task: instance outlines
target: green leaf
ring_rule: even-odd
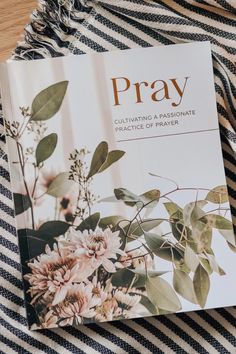
[[[36,149],[36,162],[38,167],[40,163],[43,162],[49,158],[53,153],[56,147],[58,138],[57,135],[58,134],[53,133],[49,135],[48,135],[41,140],[39,142]]]
[[[17,193],[14,193],[13,196],[14,200],[15,214],[18,215],[29,209],[31,205],[31,201],[29,197],[26,195],[21,194]]]
[[[147,232],[146,232],[144,236],[145,236],[145,239],[148,246],[154,253],[159,251],[162,246],[163,248],[165,244],[167,246],[170,244],[161,236],[153,233]]]
[[[108,154],[108,146],[107,142],[103,141],[97,146],[93,155],[91,163],[89,172],[87,178],[88,179],[95,175],[97,173],[99,173],[99,171],[102,166],[105,162],[107,158]]]
[[[199,265],[199,261],[198,258],[195,253],[192,249],[192,248],[187,245],[186,244],[184,256],[184,261],[187,266],[191,271],[195,272],[198,265]]]
[[[100,219],[99,223],[99,227],[102,227],[100,228],[104,229],[108,227],[114,228],[119,222],[125,219],[124,217],[117,215],[114,215],[106,217]]]
[[[153,233],[146,232],[144,236],[145,236],[146,243],[147,245],[155,255],[159,257],[168,261],[173,261],[171,260],[179,261],[183,259],[183,253],[179,250],[173,246],[170,246],[168,242],[161,236]]]
[[[149,277],[153,277],[160,276],[169,272],[170,271],[161,271],[151,270],[147,270],[148,275]],[[132,272],[139,275],[145,275],[146,277],[146,270],[144,269],[132,269]]]
[[[133,284],[133,286],[138,288],[139,287],[144,287],[147,278],[146,274],[146,270],[142,269],[133,269],[131,270],[135,275],[136,273],[136,279]],[[147,272],[149,277],[151,278],[153,277],[160,276],[167,273],[167,271],[162,271],[148,270]]]
[[[227,188],[225,185],[221,185],[212,189],[207,195],[205,199],[210,202],[217,204],[222,204],[228,202],[228,195]]]
[[[212,238],[212,230],[209,226],[208,224],[205,224],[200,221],[198,221],[193,229],[193,236],[197,246],[197,252],[200,253],[201,253],[205,251],[209,252],[211,250]]]
[[[220,228],[219,232],[225,239],[225,240],[233,246],[235,247],[236,246],[236,242],[233,228],[230,230],[221,230]]]
[[[181,308],[181,304],[176,294],[172,288],[168,283],[168,282],[163,279],[159,277],[154,277],[156,278],[147,278],[146,285],[147,295],[151,302],[155,305],[157,309],[159,308],[165,310],[173,312],[178,312]]]
[[[214,214],[207,214],[202,218],[201,219],[202,221],[207,223],[209,227],[215,228],[218,229],[231,230],[232,228],[232,222],[229,220],[220,215]]]
[[[146,278],[146,272],[145,270],[137,269],[132,269],[124,268],[117,271],[117,272],[113,274],[111,279],[113,286],[120,287],[129,287],[129,286],[133,280],[133,287],[139,288],[145,286]],[[160,276],[168,272],[164,271],[160,272],[152,270],[151,270],[147,272],[149,276],[152,277]]]
[[[177,221],[172,223],[171,226],[173,236],[179,241],[182,237],[182,240],[187,239],[189,239],[191,235],[191,230],[180,221],[178,219]]]
[[[94,231],[96,228],[99,222],[100,218],[100,212],[99,214],[98,212],[91,215],[81,222],[79,226],[75,229],[80,231],[82,231],[81,232],[85,230],[90,230]]]
[[[99,200],[98,202],[100,203],[101,202],[105,202],[114,203],[118,202],[116,197],[114,196],[109,196],[111,197],[107,197]]]
[[[129,226],[125,226],[124,231],[126,232],[128,231],[128,227],[129,228],[129,234],[128,237],[130,235],[139,237],[143,235],[143,232],[147,232],[159,226],[163,221],[163,219],[146,219],[141,222],[133,222],[130,228],[129,227]],[[140,226],[141,224],[141,228]]]
[[[102,165],[99,170],[98,173],[100,173],[107,169],[108,168],[113,164],[123,157],[123,156],[125,153],[124,151],[118,150],[113,150],[108,153],[106,160]]]
[[[192,280],[189,276],[189,275],[184,272],[180,270],[174,269],[173,280],[173,284],[174,288],[178,294],[179,294],[184,298],[192,303],[196,304],[197,302],[195,294]]]
[[[140,198],[143,202],[145,204],[149,203],[153,201],[154,202],[158,202],[160,197],[160,191],[156,189],[151,189],[153,190],[150,190],[144,193],[139,196]]]
[[[140,304],[141,304],[153,315],[158,315],[159,313],[158,309],[155,306],[149,299],[147,296],[143,295],[141,295],[141,297]]]
[[[177,212],[178,211],[180,211],[182,213],[183,211],[184,210],[175,203],[171,202],[167,202],[165,203],[164,204],[164,205],[169,215],[170,216],[171,216]]]
[[[200,200],[198,201],[189,203],[184,207],[183,214],[184,224],[187,226],[189,226],[199,219],[205,215],[205,213],[200,209],[205,206],[207,202],[204,200]]]
[[[231,243],[227,242],[228,245],[231,250],[236,253],[236,246],[233,246]]]
[[[118,270],[115,274],[114,272],[111,278],[111,281],[113,285],[113,286],[118,287],[129,287],[129,286],[132,281],[136,276],[132,271],[126,268],[125,268]]]
[[[22,265],[26,261],[35,257],[45,252],[46,245],[48,245],[52,248],[54,243],[56,242],[55,238],[65,233],[69,229],[70,225],[64,222],[60,221],[48,221],[40,226],[39,230],[24,229],[18,230],[19,241],[20,251],[22,259]]]
[[[43,90],[34,98],[31,109],[31,120],[36,121],[40,121],[49,119],[55,115],[59,110],[63,101],[64,97],[65,96],[68,84],[68,81],[62,81],[50,86]]]
[[[22,265],[25,266],[28,261],[33,258],[45,252],[46,243],[47,245],[48,243],[51,247],[55,241],[55,240],[50,244],[50,239],[47,243],[44,239],[40,239],[37,235],[37,231],[29,229],[19,229],[18,232],[19,245]]]
[[[125,204],[129,205],[130,206],[134,206],[136,203],[141,201],[141,200],[139,196],[124,188],[117,188],[119,189],[114,189],[114,193],[117,200],[121,200],[125,202]]]
[[[206,257],[204,256],[205,257],[199,256],[199,261],[202,266],[206,271],[209,275],[212,274],[213,271],[210,264],[208,259],[204,258]]]
[[[63,197],[70,192],[73,187],[75,186],[75,182],[74,181],[69,179],[69,173],[65,172],[62,172],[57,175],[50,184],[46,193],[54,197],[59,198]]]
[[[225,273],[223,269],[217,264],[215,257],[213,254],[207,254],[207,257],[209,261],[209,263],[213,271],[217,273],[222,276],[223,275],[225,275]]]
[[[204,308],[210,288],[210,281],[208,273],[202,266],[203,265],[199,264],[194,275],[193,281],[194,287],[195,292],[198,303],[202,308]]]
[[[62,221],[57,220],[59,221],[48,221],[41,225],[37,231],[37,237],[38,237],[47,241],[50,239],[55,239],[55,237],[57,237],[66,233],[70,226],[71,225],[67,223]]]

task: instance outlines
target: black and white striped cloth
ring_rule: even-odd
[[[136,0],[97,0],[92,1],[80,0],[41,0],[40,10],[33,12],[31,23],[27,26],[23,42],[19,43],[13,55],[14,60],[28,60],[72,54],[82,54],[91,51],[106,51],[126,49],[139,46],[144,47],[205,40],[210,40],[212,45],[217,101],[225,165],[233,215],[236,221],[236,165],[235,161],[236,141],[236,72],[235,60],[236,48],[236,0],[185,0],[168,1]],[[25,314],[19,258],[12,199],[10,188],[10,179],[7,162],[6,147],[2,140],[0,172],[0,289],[0,354],[20,353],[24,354],[33,353],[39,354],[100,353],[106,354],[119,353],[207,353],[236,353],[236,308],[219,309],[194,313],[155,317],[104,324],[94,324],[75,328],[71,327],[60,329],[30,332],[27,328]]]

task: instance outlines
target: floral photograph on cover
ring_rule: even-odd
[[[19,118],[12,121],[6,120],[5,125],[8,138],[15,147],[16,155],[11,163],[18,168],[22,183],[14,187],[15,215],[25,221],[26,227],[18,228],[18,232],[28,318],[31,329],[50,328],[72,325],[118,320],[154,315],[174,313],[185,309],[186,302],[192,304],[194,309],[205,309],[211,286],[211,279],[217,277],[217,282],[227,275],[215,255],[214,240],[221,238],[229,252],[236,252],[235,237],[233,231],[226,185],[198,186],[180,184],[174,175],[159,175],[159,161],[154,159],[152,170],[143,171],[144,178],[150,178],[155,188],[150,189],[144,185],[142,190],[133,190],[125,185],[115,185],[112,193],[108,195],[100,192],[96,186],[96,179],[101,178],[120,166],[125,159],[129,159],[129,151],[111,148],[107,140],[93,141],[88,140],[86,146],[77,145],[67,156],[67,170],[56,170],[57,161],[53,156],[61,143],[57,131],[48,131],[48,121],[57,117],[67,93],[70,82],[60,81],[42,89],[26,107],[19,107]],[[113,212],[117,204],[122,212],[118,215]]]

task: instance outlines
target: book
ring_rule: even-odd
[[[233,229],[220,141],[210,43],[203,42],[64,57],[32,61],[9,61],[1,65],[0,76],[11,177],[22,269],[28,322],[31,329],[49,328],[126,319],[235,305],[236,286],[234,276],[236,243]]]

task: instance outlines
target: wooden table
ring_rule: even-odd
[[[37,0],[0,0],[0,62],[4,61],[11,56],[11,53],[17,44],[17,41],[20,40],[24,30],[25,25],[29,22],[29,17],[31,12],[36,8],[37,4]]]

